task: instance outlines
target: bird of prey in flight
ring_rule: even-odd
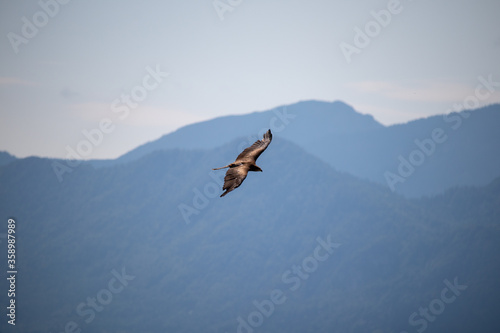
[[[263,140],[258,140],[251,146],[243,150],[243,152],[238,155],[235,162],[220,168],[215,168],[212,170],[218,170],[226,168],[229,168],[224,179],[223,192],[220,197],[224,196],[228,193],[239,187],[246,178],[249,171],[258,171],[262,172],[262,169],[255,164],[258,158],[270,144],[272,140],[272,134],[270,129],[263,136]]]

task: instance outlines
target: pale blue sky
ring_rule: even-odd
[[[340,47],[343,42],[355,46],[355,26],[363,30],[368,22],[375,20],[370,12],[388,9],[393,0],[352,1],[302,0],[223,0],[219,2],[234,5],[220,17],[211,0],[145,1],[71,1],[55,9],[53,0],[43,0],[54,13],[47,15],[38,1],[2,1],[0,7],[0,148],[20,157],[31,156],[66,157],[66,146],[74,147],[85,138],[81,131],[97,128],[103,119],[110,119],[112,127],[84,158],[114,158],[147,141],[153,140],[186,124],[229,114],[239,114],[262,110],[307,99],[342,100],[360,112],[372,114],[382,124],[393,124],[448,111],[454,103],[460,103],[474,92],[480,75],[500,83],[500,0],[465,1],[400,0],[397,14],[391,14],[390,22],[373,33],[368,46],[362,48],[347,61]],[[24,29],[34,35],[13,47],[13,35],[23,38],[24,16],[31,23],[38,19],[38,33]],[[137,107],[128,107],[119,98],[134,91],[138,97]],[[158,81],[148,78],[148,68],[169,74]],[[499,86],[481,105],[500,101]]]

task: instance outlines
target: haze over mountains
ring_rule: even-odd
[[[19,274],[17,301],[20,305],[18,323],[14,329],[1,320],[0,332],[64,332],[68,327],[85,332],[413,332],[498,332],[500,262],[496,259],[500,249],[500,180],[493,170],[498,160],[498,104],[470,112],[470,116],[455,114],[464,120],[454,131],[455,118],[434,117],[396,126],[384,127],[369,116],[359,114],[345,104],[310,101],[245,116],[224,117],[186,127],[140,147],[117,160],[84,162],[65,175],[60,183],[54,173],[52,159],[37,158],[13,159],[1,154],[0,179],[0,212],[4,220],[13,216],[17,222]],[[257,161],[263,173],[251,173],[241,187],[220,199],[223,173],[210,170],[233,160],[241,148],[254,141],[261,130],[273,129],[273,142]],[[436,143],[433,153],[422,151],[426,159],[392,192],[383,178],[386,171],[398,172],[398,154],[409,160],[418,140],[429,139]],[[412,196],[441,192],[433,197],[410,199],[396,192]],[[7,280],[1,279],[0,290],[8,290]],[[431,134],[437,127],[443,130],[440,136]],[[0,246],[6,252],[6,242],[0,238]]]
[[[244,138],[238,148],[242,149],[258,139],[267,128],[271,128],[276,135],[295,143],[340,171],[344,171],[361,178],[384,184],[393,190],[411,197],[441,193],[449,187],[467,185],[485,185],[500,175],[500,156],[499,152],[500,132],[496,127],[500,122],[500,105],[496,104],[476,110],[431,117],[393,126],[384,126],[376,121],[369,115],[362,115],[346,104],[338,102],[305,101],[267,111],[235,116],[227,116],[186,126],[155,141],[146,143],[115,160],[106,162],[98,161],[94,165],[106,165],[131,161],[157,150],[177,148],[182,149],[204,149],[218,147],[237,137]],[[438,134],[438,143],[432,136]]]

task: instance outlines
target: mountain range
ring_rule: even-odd
[[[347,172],[358,177],[386,185],[392,190],[410,197],[438,194],[453,186],[472,185],[486,185],[500,175],[500,157],[498,146],[500,135],[496,125],[500,123],[500,104],[495,104],[472,111],[468,110],[456,113],[441,115],[390,126],[381,125],[371,116],[358,113],[351,107],[341,102],[305,101],[265,111],[243,115],[222,117],[186,126],[157,140],[144,144],[115,160],[105,161],[94,161],[94,166],[109,165],[131,161],[157,150],[174,149],[206,149],[218,147],[237,137],[243,138],[237,149],[242,149],[257,140],[269,128],[278,136],[290,140],[338,170]],[[438,134],[438,142],[434,141],[433,133]]]
[[[309,101],[250,115],[226,117],[188,126],[136,149],[116,160],[83,162],[59,182],[54,173],[53,163],[66,161],[34,157],[19,159],[0,154],[0,208],[3,220],[16,219],[17,288],[18,318],[15,328],[0,320],[0,332],[262,332],[472,332],[498,332],[500,264],[496,256],[500,250],[500,178],[493,173],[479,176],[491,168],[478,162],[496,162],[498,147],[497,134],[490,131],[495,125],[498,105],[448,116],[464,119],[459,128],[447,128],[459,122],[433,117],[395,126],[384,127],[369,116],[359,114],[345,104]],[[219,199],[224,172],[210,169],[233,161],[238,152],[270,127],[274,133],[273,142],[257,161],[263,172],[251,173],[239,189]],[[367,174],[376,175],[375,168],[397,174],[398,154],[409,160],[418,139],[426,160],[392,192],[386,182],[355,174],[338,162],[342,156]],[[433,172],[452,164],[475,155],[481,159],[457,166],[443,182]],[[374,157],[384,141],[390,149],[380,156],[393,156],[394,163],[386,169]],[[440,184],[433,189],[426,182],[405,194],[404,187],[425,178],[426,173]],[[0,280],[0,290],[9,290],[8,280]],[[0,237],[0,249],[7,252],[7,241]],[[435,142],[434,152],[430,152],[429,138]],[[322,118],[319,123],[307,109]],[[470,176],[456,181],[459,174]]]

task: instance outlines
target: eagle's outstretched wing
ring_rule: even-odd
[[[251,146],[247,148],[240,153],[236,159],[235,163],[243,161],[250,161],[255,163],[258,158],[262,153],[268,147],[272,140],[272,134],[269,129],[263,136],[263,140],[258,140]]]
[[[224,180],[223,190],[226,191],[221,194],[221,197],[225,196],[228,193],[240,186],[247,176],[249,169],[248,165],[241,165],[237,167],[228,168],[230,169],[226,173]]]

